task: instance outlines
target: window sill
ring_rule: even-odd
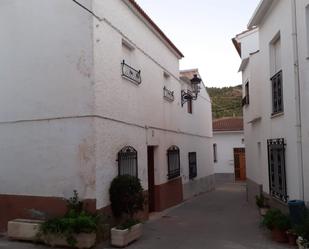
[[[284,206],[288,206],[288,203],[283,201],[283,200],[280,199],[272,195],[270,196],[272,200],[273,201]]]
[[[277,113],[271,114],[271,119],[273,119],[279,117],[284,116],[284,112],[281,112]]]

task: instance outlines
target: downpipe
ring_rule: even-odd
[[[298,45],[297,14],[297,5],[296,0],[292,0],[292,32],[293,44],[294,68],[295,86],[295,90],[296,112],[296,118],[297,140],[297,146],[298,162],[299,184],[299,191],[300,197],[303,201],[305,199],[304,186],[304,170],[303,166],[304,162],[303,160],[302,125],[301,101],[301,86],[300,82],[299,59],[299,49]]]

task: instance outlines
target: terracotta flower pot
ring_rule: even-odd
[[[285,243],[289,241],[288,240],[287,235],[285,231],[281,231],[281,230],[275,228],[275,229],[272,230],[272,239],[277,242],[281,243]]]
[[[298,245],[297,244],[297,240],[298,236],[292,233],[287,233],[287,236],[289,245],[294,246]]]

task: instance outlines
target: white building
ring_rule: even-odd
[[[213,148],[214,168],[216,176],[216,181],[231,182],[243,180],[246,180],[246,174],[245,149],[243,125],[243,119],[239,117],[231,117],[227,118],[223,118],[219,119],[213,121]]]
[[[87,201],[89,210],[108,210],[110,205],[108,192],[110,183],[115,176],[126,173],[138,176],[149,195],[149,211],[158,211],[168,208],[197,193],[210,190],[214,186],[212,150],[211,104],[206,90],[203,86],[196,101],[191,100],[182,106],[182,93],[192,91],[191,79],[179,74],[179,60],[184,56],[133,0],[86,0],[74,1],[52,0],[3,0],[0,4],[0,25],[1,29],[0,90],[0,156],[1,160],[0,189],[0,230],[5,230],[7,219],[31,217],[29,210],[35,209],[54,215],[65,212],[64,197],[70,197],[75,188],[81,197]],[[191,76],[199,73],[193,69]]]
[[[241,71],[243,75],[244,103],[244,121],[247,159],[248,195],[251,201],[257,193],[262,191],[272,196],[273,204],[284,203],[288,200],[299,199],[309,202],[309,157],[307,152],[309,147],[309,119],[306,109],[309,103],[308,73],[309,15],[309,0],[262,0],[257,8],[248,26],[248,31],[236,36],[234,43],[242,59]]]

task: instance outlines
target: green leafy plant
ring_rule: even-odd
[[[277,229],[281,231],[287,231],[290,227],[291,229],[291,223],[289,217],[281,212],[279,209],[270,209],[266,214],[263,219],[262,224],[268,228],[270,230]]]
[[[73,196],[68,199],[67,202],[67,207],[69,211],[74,210],[76,212],[80,212],[78,213],[82,212],[83,208],[83,203],[79,198],[78,193],[75,189],[73,192]]]
[[[127,175],[122,176],[118,176],[112,181],[111,186],[109,191],[112,210],[115,217],[126,218],[126,222],[124,223],[130,224],[134,224],[134,220],[133,218],[136,213],[140,211],[143,211],[144,207],[145,200],[142,187],[139,179],[135,177]]]
[[[261,195],[258,195],[255,197],[256,201],[256,205],[260,208],[268,208],[269,206],[267,203],[268,199],[262,194],[259,194]]]
[[[135,225],[139,224],[140,222],[139,220],[133,219],[127,219],[126,221],[116,227],[116,228],[120,230],[124,230],[129,229]]]
[[[41,224],[40,229],[38,234],[38,238],[43,238],[41,237],[47,238],[51,235],[56,236],[61,238],[65,238],[68,244],[73,247],[76,245],[77,241],[75,237],[76,234],[85,233],[92,233],[97,231],[99,224],[100,220],[100,216],[96,215],[90,214],[82,210],[82,202],[79,201],[78,195],[76,191],[74,191],[74,196],[68,200],[68,210],[66,214],[62,217],[52,218]]]

